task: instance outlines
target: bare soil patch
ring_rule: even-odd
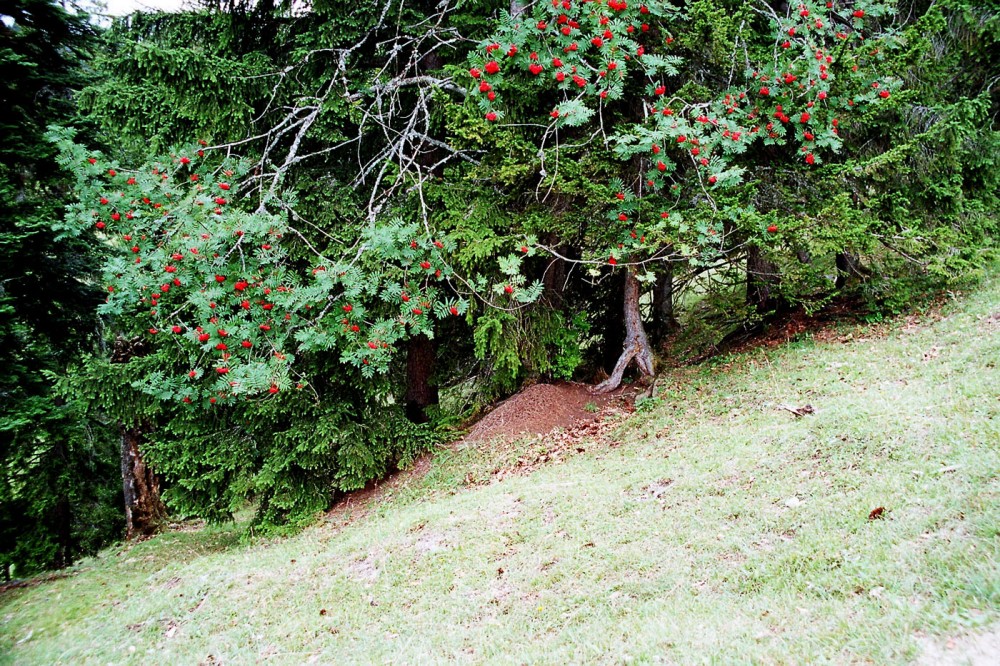
[[[942,640],[936,640],[926,636],[917,636],[923,650],[916,666],[993,666],[1000,662],[1000,627],[995,627],[982,633],[968,634]]]
[[[534,449],[519,457],[512,467],[494,470],[494,476],[500,478],[511,473],[524,474],[540,466],[586,450],[579,444],[584,440],[600,440],[609,426],[605,422],[608,418],[633,412],[636,388],[626,386],[608,394],[592,395],[588,384],[561,382],[553,384],[535,384],[504,400],[471,427],[466,435],[448,446],[503,446],[520,439],[535,437],[548,443],[544,450]],[[335,502],[325,516],[326,523],[338,527],[343,527],[364,516],[379,498],[424,476],[432,465],[433,453],[428,453],[417,459],[411,467],[371,482],[363,489],[345,494]]]
[[[590,385],[567,382],[552,384],[536,384],[526,388],[502,402],[474,425],[470,431],[461,441],[466,444],[498,440],[510,440],[525,436],[546,434],[557,428],[570,428],[599,420],[606,407],[623,399],[624,388],[602,396],[589,393]]]

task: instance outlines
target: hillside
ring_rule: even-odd
[[[185,526],[142,543],[108,550],[59,577],[0,593],[0,663],[34,664],[461,663],[987,663],[997,658],[1000,601],[1000,280],[995,279],[924,312],[872,327],[846,327],[797,337],[781,347],[748,351],[662,375],[656,396],[572,440],[558,434],[500,446],[450,446],[366,501],[347,502],[308,530],[285,539],[241,539],[242,526]]]

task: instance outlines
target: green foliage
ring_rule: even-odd
[[[818,308],[835,296],[836,255],[855,256],[862,273],[852,274],[848,287],[866,281],[903,289],[896,297],[905,301],[906,280],[945,282],[975,274],[989,260],[997,233],[997,134],[989,119],[996,114],[996,56],[987,47],[997,28],[996,16],[956,0],[898,17],[889,2],[859,2],[846,6],[801,2],[781,16],[769,4],[701,0],[676,9],[665,3],[591,5],[584,8],[536,5],[530,20],[504,21],[469,61],[474,102],[487,117],[494,150],[484,172],[498,185],[530,187],[552,214],[548,228],[531,228],[531,233],[568,239],[597,278],[600,265],[640,264],[648,277],[669,261],[673,275],[691,276],[743,262],[752,246],[775,271],[769,289],[783,303]],[[576,182],[619,194],[618,199],[579,196]],[[584,167],[600,138],[614,155]],[[644,100],[641,110],[623,96],[627,90]],[[588,224],[598,210],[608,224]],[[963,68],[961,84],[948,73]],[[511,136],[524,144],[511,151]],[[968,71],[957,63],[969,57]]]
[[[83,63],[94,38],[85,15],[70,14],[57,4],[43,0],[25,0],[0,7],[5,22],[0,27],[0,67],[5,72],[0,92],[6,108],[0,123],[0,350],[4,371],[0,377],[0,567],[5,575],[21,576],[44,568],[67,566],[81,555],[90,553],[120,533],[122,520],[118,506],[121,489],[114,432],[87,414],[81,401],[53,390],[54,379],[66,371],[76,355],[94,347],[98,325],[94,310],[101,296],[92,284],[101,250],[72,239],[57,238],[52,223],[57,218],[66,180],[54,161],[54,148],[42,137],[46,123],[73,117],[72,92],[86,81]]]
[[[148,455],[167,480],[167,498],[178,513],[224,519],[250,499],[263,526],[294,522],[326,506],[334,493],[364,486],[435,441],[435,428],[405,422],[402,345],[415,334],[435,339],[440,385],[479,386],[479,401],[510,393],[529,377],[570,378],[605,348],[620,347],[621,305],[615,271],[629,270],[651,291],[669,274],[701,321],[690,325],[718,337],[775,307],[747,299],[762,280],[775,302],[817,309],[845,289],[858,289],[882,308],[894,311],[915,288],[974,275],[994,251],[997,228],[997,171],[995,17],[961,0],[948,0],[902,16],[885,2],[801,2],[781,15],[765,2],[536,3],[510,15],[502,2],[460,2],[448,8],[397,1],[344,7],[323,1],[300,13],[281,3],[227,3],[224,9],[131,16],[112,25],[92,66],[99,73],[79,99],[106,147],[96,151],[62,130],[51,135],[75,181],[68,215],[53,239],[49,216],[36,228],[54,244],[106,257],[99,282],[80,265],[79,293],[60,313],[88,312],[98,283],[113,335],[144,347],[144,354],[113,365],[98,357],[79,361],[68,393],[90,417],[155,425]],[[20,341],[42,338],[24,324],[4,332]],[[0,295],[0,308],[24,311],[24,304]],[[26,407],[9,422],[25,425],[35,414]],[[766,270],[746,268],[752,255]],[[839,274],[847,256],[856,268]]]

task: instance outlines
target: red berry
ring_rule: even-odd
[[[771,225],[767,227],[768,234],[769,233],[775,233],[778,231],[778,227],[775,225]]]

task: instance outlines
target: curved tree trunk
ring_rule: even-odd
[[[633,359],[643,375],[650,376],[654,375],[653,357],[648,338],[642,322],[639,306],[640,284],[633,273],[629,271],[626,276],[624,291],[625,338],[624,349],[608,379],[591,389],[593,393],[607,393],[614,390],[620,385],[624,372]]]
[[[157,532],[166,516],[166,510],[160,498],[160,485],[158,477],[146,464],[141,453],[141,444],[144,438],[144,432],[142,426],[128,427],[121,425],[121,467],[125,505],[126,529],[126,539],[150,535]]]

